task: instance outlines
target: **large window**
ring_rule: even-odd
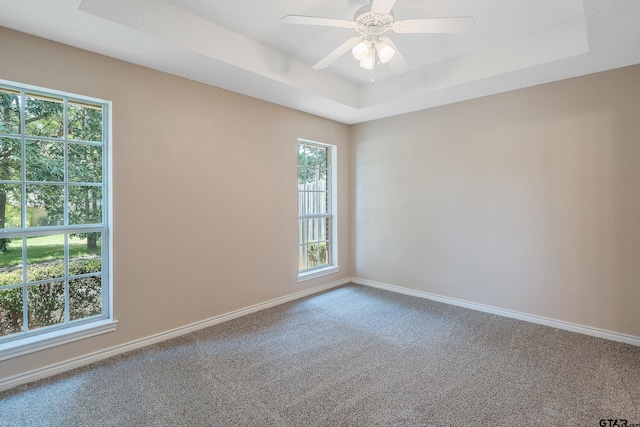
[[[109,319],[107,197],[107,155],[106,146],[109,115],[107,102],[12,84],[3,84],[0,80],[0,344],[41,336],[46,333]]]
[[[301,140],[298,143],[298,233],[299,237],[298,264],[299,275],[311,277],[312,273],[320,271],[327,271],[328,267],[334,266],[336,257],[334,228],[335,224],[335,209],[333,165],[335,155],[333,146]]]

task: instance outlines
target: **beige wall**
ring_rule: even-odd
[[[349,173],[348,126],[88,52],[0,28],[0,78],[109,100],[113,101],[114,315],[119,322],[118,331],[0,363],[0,379],[154,334],[344,278],[350,276]],[[299,137],[338,145],[339,248],[341,273],[297,284],[296,144]]]
[[[0,78],[113,100],[114,282],[115,318],[120,321],[117,331],[0,363],[0,380],[8,377],[343,278],[352,276],[599,328],[640,336],[637,307],[640,296],[640,141],[640,98],[635,90],[640,74],[637,66],[348,127],[344,125],[137,66],[0,28]],[[297,137],[337,144],[339,160],[340,273],[302,283],[296,281],[296,147]]]
[[[352,130],[352,267],[356,277],[622,333],[640,336],[638,309],[640,298],[640,92],[640,65],[353,126]]]

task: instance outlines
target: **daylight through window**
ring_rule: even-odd
[[[10,85],[0,84],[0,342],[9,341],[75,325],[108,318],[107,242],[106,171],[106,140],[108,113],[108,103]]]
[[[298,228],[299,242],[298,271],[302,273],[328,266],[333,265],[332,229],[333,225],[332,204],[332,147],[322,144],[305,141],[299,141],[298,146]]]

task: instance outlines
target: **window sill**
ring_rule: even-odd
[[[339,272],[340,268],[339,266],[331,266],[302,273],[298,274],[298,282],[302,282],[308,280]]]
[[[6,360],[53,347],[105,333],[115,331],[118,322],[110,319],[106,319],[54,331],[0,344],[0,361]]]

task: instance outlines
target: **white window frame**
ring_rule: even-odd
[[[102,146],[102,161],[103,223],[94,225],[61,225],[14,229],[0,229],[0,238],[18,238],[49,234],[61,234],[79,232],[102,232],[101,252],[102,268],[100,274],[102,278],[102,313],[93,317],[71,321],[65,315],[65,322],[58,325],[41,328],[31,332],[16,334],[0,338],[0,361],[12,358],[97,335],[114,331],[118,323],[113,319],[112,252],[112,199],[111,136],[112,132],[111,117],[112,103],[109,101],[0,79],[0,85],[11,90],[19,91],[22,98],[22,109],[24,109],[24,93],[29,93],[63,99],[66,123],[66,102],[88,103],[101,106],[103,113]],[[22,165],[22,186],[26,183],[24,168],[25,162],[24,141],[29,138],[26,134],[23,117],[20,137],[23,147],[21,159]],[[67,178],[68,162],[65,154],[65,189],[69,184]],[[26,271],[25,247],[23,243],[23,271]],[[68,143],[66,135],[61,139],[66,147]],[[68,307],[68,296],[65,290],[65,306]],[[23,208],[22,217],[23,226],[26,216]],[[65,239],[65,254],[69,253]],[[67,212],[65,208],[65,224],[67,223]],[[64,276],[65,283],[69,280],[68,276]],[[18,138],[12,133],[11,137]],[[65,201],[67,196],[65,191]]]
[[[297,265],[300,266],[300,252],[299,248],[306,244],[302,241],[301,234],[300,220],[305,218],[320,217],[328,217],[330,222],[329,243],[329,259],[327,265],[320,266],[302,270],[298,268],[298,282],[309,280],[331,274],[339,272],[340,268],[338,264],[338,236],[337,193],[337,146],[311,140],[299,138],[297,142],[296,147],[296,154],[298,151],[298,146],[302,144],[327,148],[328,160],[328,175],[329,179],[327,185],[329,196],[329,210],[328,215],[300,215],[300,190],[298,187],[298,216],[297,220],[298,236]]]

